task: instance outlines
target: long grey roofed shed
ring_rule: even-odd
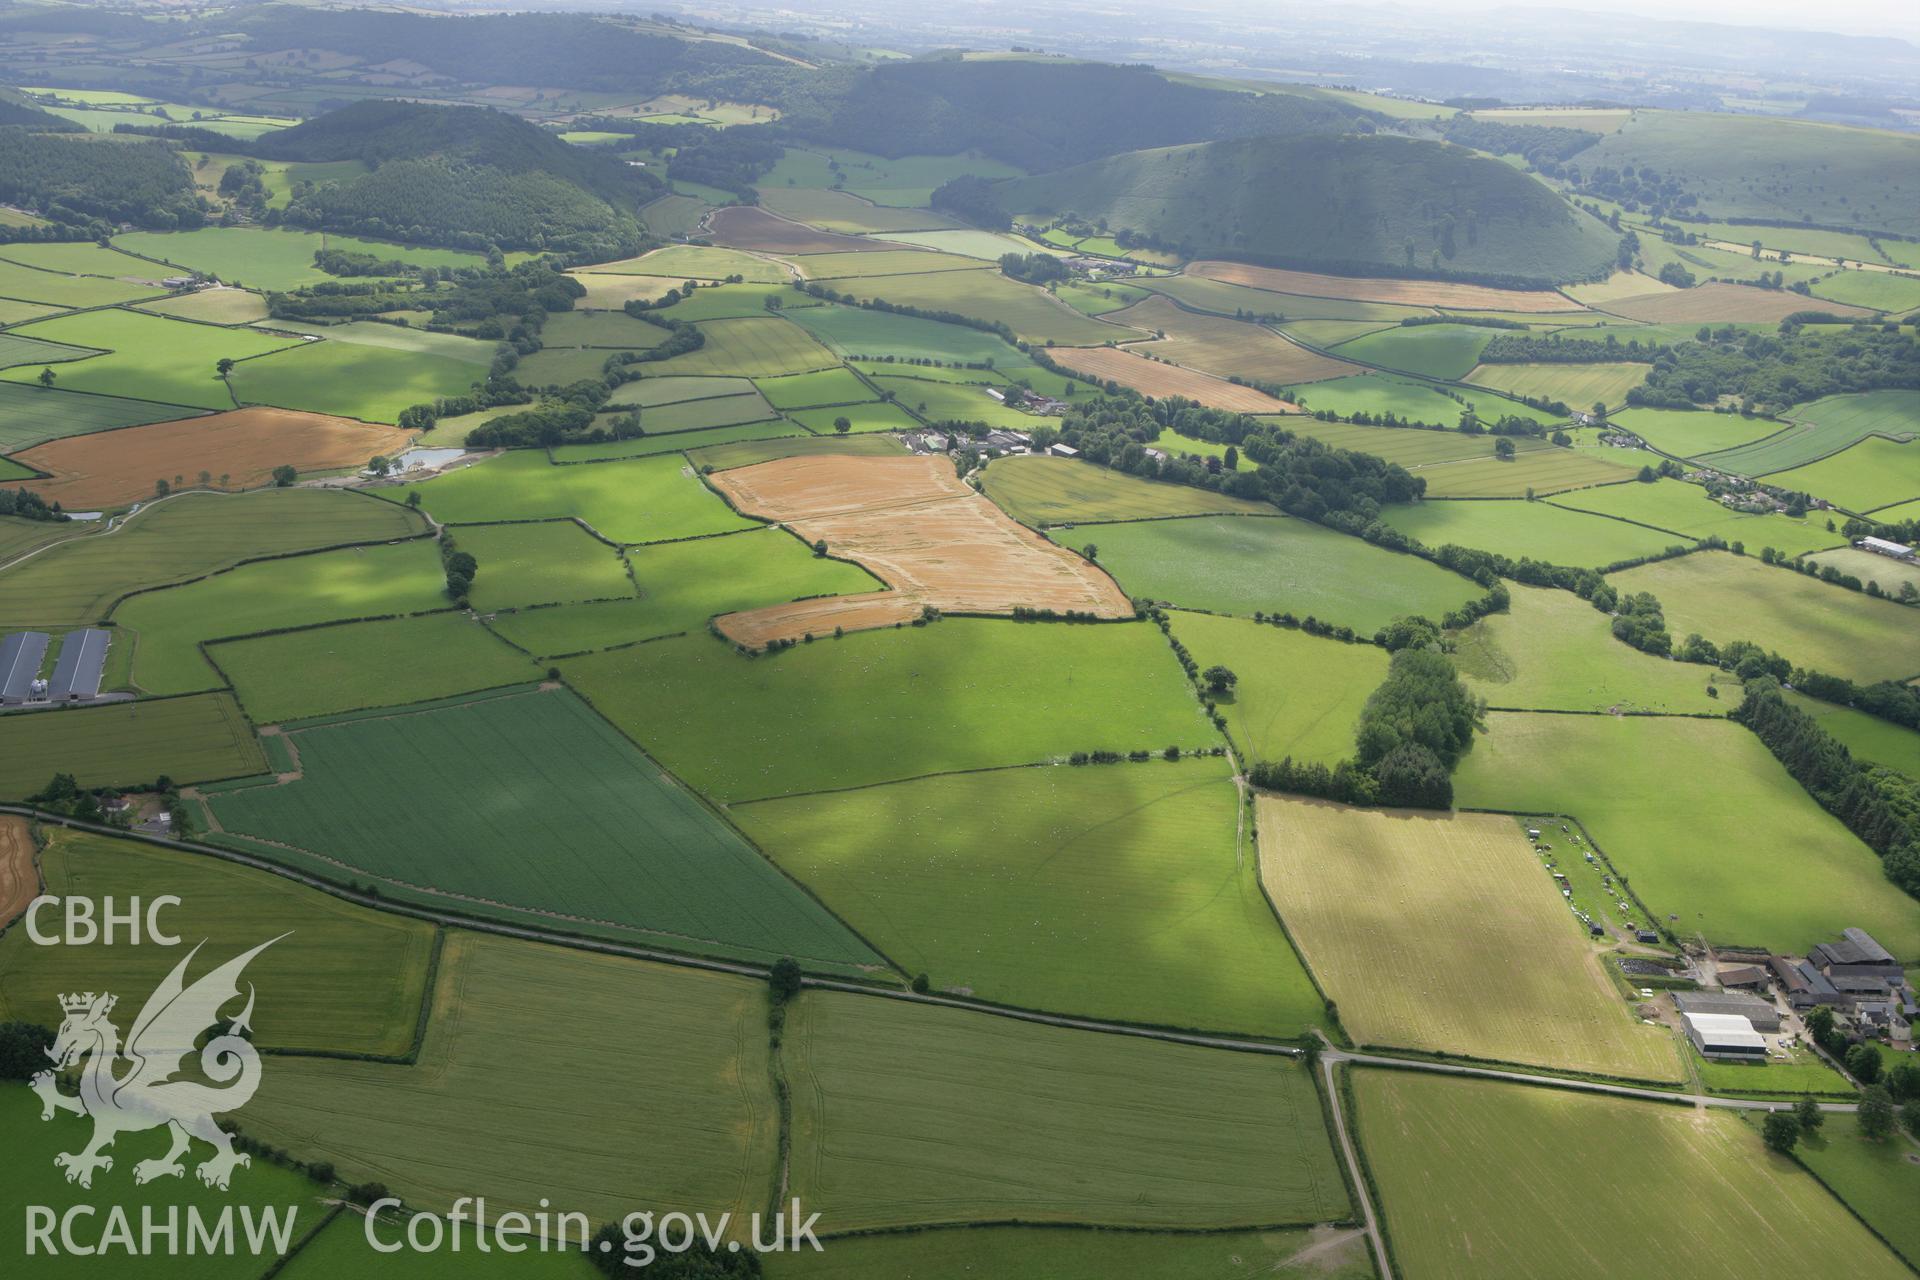
[[[95,627],[65,633],[48,693],[51,700],[90,699],[97,695],[103,676],[105,659],[110,637],[107,631]]]
[[[26,700],[43,661],[50,638],[45,632],[18,632],[0,641],[0,703],[17,704]]]

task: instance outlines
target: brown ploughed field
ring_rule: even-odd
[[[1652,293],[1606,302],[1601,309],[1626,318],[1656,323],[1731,322],[1773,323],[1799,311],[1818,310],[1841,316],[1868,318],[1875,313],[1857,307],[1815,299],[1787,290],[1764,289],[1735,283],[1715,282],[1679,290]]]
[[[1585,309],[1553,290],[1510,290],[1456,282],[1384,278],[1345,277],[1220,261],[1202,261],[1189,264],[1185,274],[1269,291],[1306,296],[1443,308],[1527,312],[1564,312]]]
[[[778,216],[758,207],[735,205],[716,210],[707,220],[715,244],[750,251],[781,253],[852,252],[881,250],[898,247],[863,238],[827,232]]]

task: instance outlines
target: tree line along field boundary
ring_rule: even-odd
[[[422,995],[409,1048],[402,1054],[382,1054],[322,1049],[261,1048],[260,1052],[265,1056],[311,1058],[367,1062],[411,1067],[417,1064],[435,1009],[435,992],[448,930],[448,925],[436,925],[424,970]]]

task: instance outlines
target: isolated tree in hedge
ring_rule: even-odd
[[[1867,1043],[1853,1045],[1847,1052],[1845,1062],[1848,1072],[1864,1085],[1873,1085],[1880,1080],[1883,1064],[1878,1046]]]
[[[1889,1092],[1884,1086],[1874,1085],[1863,1091],[1857,1116],[1862,1135],[1875,1142],[1883,1140],[1893,1132],[1895,1117],[1895,1109]]]
[[[1502,460],[1512,460],[1516,454],[1516,447],[1512,439],[1504,436],[1496,440],[1494,448],[1495,456]]]
[[[1791,1153],[1801,1135],[1801,1126],[1790,1112],[1774,1111],[1767,1115],[1763,1124],[1763,1139],[1770,1149],[1784,1155]]]
[[[1223,665],[1217,664],[1206,669],[1202,676],[1208,692],[1216,696],[1223,696],[1231,692],[1237,684],[1237,674]]]
[[[218,376],[225,378],[229,376],[236,363],[235,359],[223,357],[217,361],[216,368]]]
[[[39,384],[44,388],[51,388],[56,380],[56,373],[49,367],[43,367],[38,377]]]
[[[1821,1111],[1817,1102],[1810,1096],[1803,1096],[1796,1102],[1793,1115],[1804,1135],[1812,1135],[1824,1124],[1824,1115]]]
[[[1904,1060],[1892,1068],[1887,1074],[1887,1083],[1890,1091],[1896,1099],[1904,1101],[1920,1100],[1920,1063],[1909,1060]]]
[[[272,481],[275,487],[291,487],[297,478],[297,471],[292,465],[283,464],[274,468],[271,474]]]
[[[835,417],[833,425],[837,433],[846,433],[850,431],[852,424],[850,418],[845,415]]]

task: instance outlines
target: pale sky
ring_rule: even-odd
[[[1894,35],[1920,41],[1920,5],[1913,0],[1743,0],[1608,0],[1604,5],[1585,0],[1557,0],[1545,7],[1630,12],[1677,20],[1693,20],[1797,30],[1817,30],[1869,36]],[[1513,0],[1425,0],[1434,7],[1483,9],[1513,7]]]

